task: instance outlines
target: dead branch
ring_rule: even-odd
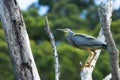
[[[113,1],[112,0],[108,0],[108,1],[105,5],[103,2],[100,6],[99,11],[99,16],[102,28],[103,28],[103,32],[105,36],[105,39],[107,43],[107,47],[109,55],[110,61],[111,70],[112,76],[112,80],[120,80],[119,69],[119,64],[118,49],[117,50],[116,45],[112,37],[112,34],[110,28],[111,23],[112,19],[111,20],[112,13]]]
[[[103,80],[111,80],[112,76],[111,72],[110,74],[106,76]]]
[[[50,32],[50,28],[47,17],[46,15],[45,20],[46,30],[50,40],[53,50],[55,62],[54,61],[55,71],[55,80],[59,80],[60,76],[60,73],[59,68],[60,70],[59,64],[57,51],[55,43],[54,37],[51,31]]]

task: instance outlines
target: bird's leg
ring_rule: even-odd
[[[94,53],[92,58],[89,64],[91,64],[91,63],[96,55],[96,53],[94,49],[93,52]]]
[[[81,70],[85,67],[89,67],[91,63],[96,55],[96,53],[94,49],[93,51],[93,55],[92,52],[88,47],[87,50],[88,50],[90,54],[86,61],[84,65],[80,67],[80,71]]]
[[[89,52],[89,56],[86,61],[85,64],[86,67],[90,62],[90,58],[92,57],[92,53],[90,49],[88,47],[87,49]]]
[[[80,67],[80,71],[81,70],[85,67],[89,67],[91,62],[91,59],[90,58],[92,57],[92,53],[90,49],[88,47],[87,49],[89,52],[89,56],[86,61],[84,65]]]
[[[91,56],[92,58],[92,53],[90,49],[88,47],[87,49],[89,53],[89,56],[86,61],[84,66],[89,67],[91,62],[92,62]]]
[[[95,56],[96,56],[96,53],[94,49],[93,52],[94,53],[93,55],[89,62],[87,61],[87,65],[89,67]],[[90,51],[91,52],[91,51]],[[91,53],[90,53],[91,54]]]

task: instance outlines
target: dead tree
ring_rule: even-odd
[[[17,2],[15,1],[17,0],[0,0],[0,18],[2,22],[2,26],[5,34],[5,36],[7,43],[8,47],[11,60],[13,64],[15,77],[16,80],[40,80],[40,78],[35,64],[33,56],[31,50],[29,42],[29,38],[27,33],[25,24]]]
[[[104,32],[105,39],[107,43],[107,47],[109,55],[110,60],[110,64],[112,76],[112,80],[120,80],[119,67],[119,56],[118,58],[119,53],[113,38],[112,39],[112,34],[110,29],[111,21],[112,21],[111,16],[112,18],[113,1],[112,0],[108,0],[108,3],[104,4],[102,3],[100,6],[99,10],[99,14],[101,25],[103,29],[103,34]]]
[[[112,12],[112,8],[113,2],[112,0],[108,0],[108,1],[107,3],[103,3],[100,5],[99,12],[99,16],[101,25],[101,29],[100,34],[101,32],[103,33],[98,36],[101,41],[102,38],[103,42],[105,39],[107,43],[107,49],[109,54],[110,62],[111,69],[111,73],[102,80],[110,80],[112,77],[112,80],[120,80],[120,77],[119,70],[120,72],[119,67],[119,60],[118,53],[119,55],[118,50],[116,47],[116,45],[112,37],[112,34],[110,28],[111,23],[112,19],[111,20]],[[92,80],[92,72],[95,66],[95,64],[99,56],[100,52],[99,50],[95,51],[97,52],[97,54],[93,61],[94,62],[92,62],[90,67],[84,67],[82,71],[81,72],[81,80]]]

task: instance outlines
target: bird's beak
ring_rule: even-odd
[[[65,29],[55,29],[59,31],[65,32]]]

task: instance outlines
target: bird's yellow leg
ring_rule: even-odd
[[[89,63],[88,61],[88,68],[96,55],[96,53],[94,49],[93,52],[94,53],[92,58],[91,58]]]
[[[94,53],[92,59],[91,58],[90,65],[91,63],[95,57],[96,55],[96,53],[94,49],[93,52]]]
[[[93,51],[93,55],[92,52],[88,47],[87,50],[88,50],[90,54],[86,61],[84,65],[80,67],[80,71],[81,70],[85,67],[89,67],[91,63],[96,55],[96,53],[94,49]]]
[[[91,62],[91,59],[90,58],[92,57],[92,53],[90,49],[88,47],[87,49],[89,52],[89,56],[86,61],[84,65],[80,67],[80,71],[81,70],[85,67],[89,67]]]
[[[89,56],[86,61],[85,64],[85,65],[89,65],[88,64],[90,61],[90,59],[92,55],[92,53],[88,47],[87,49],[89,53]]]

